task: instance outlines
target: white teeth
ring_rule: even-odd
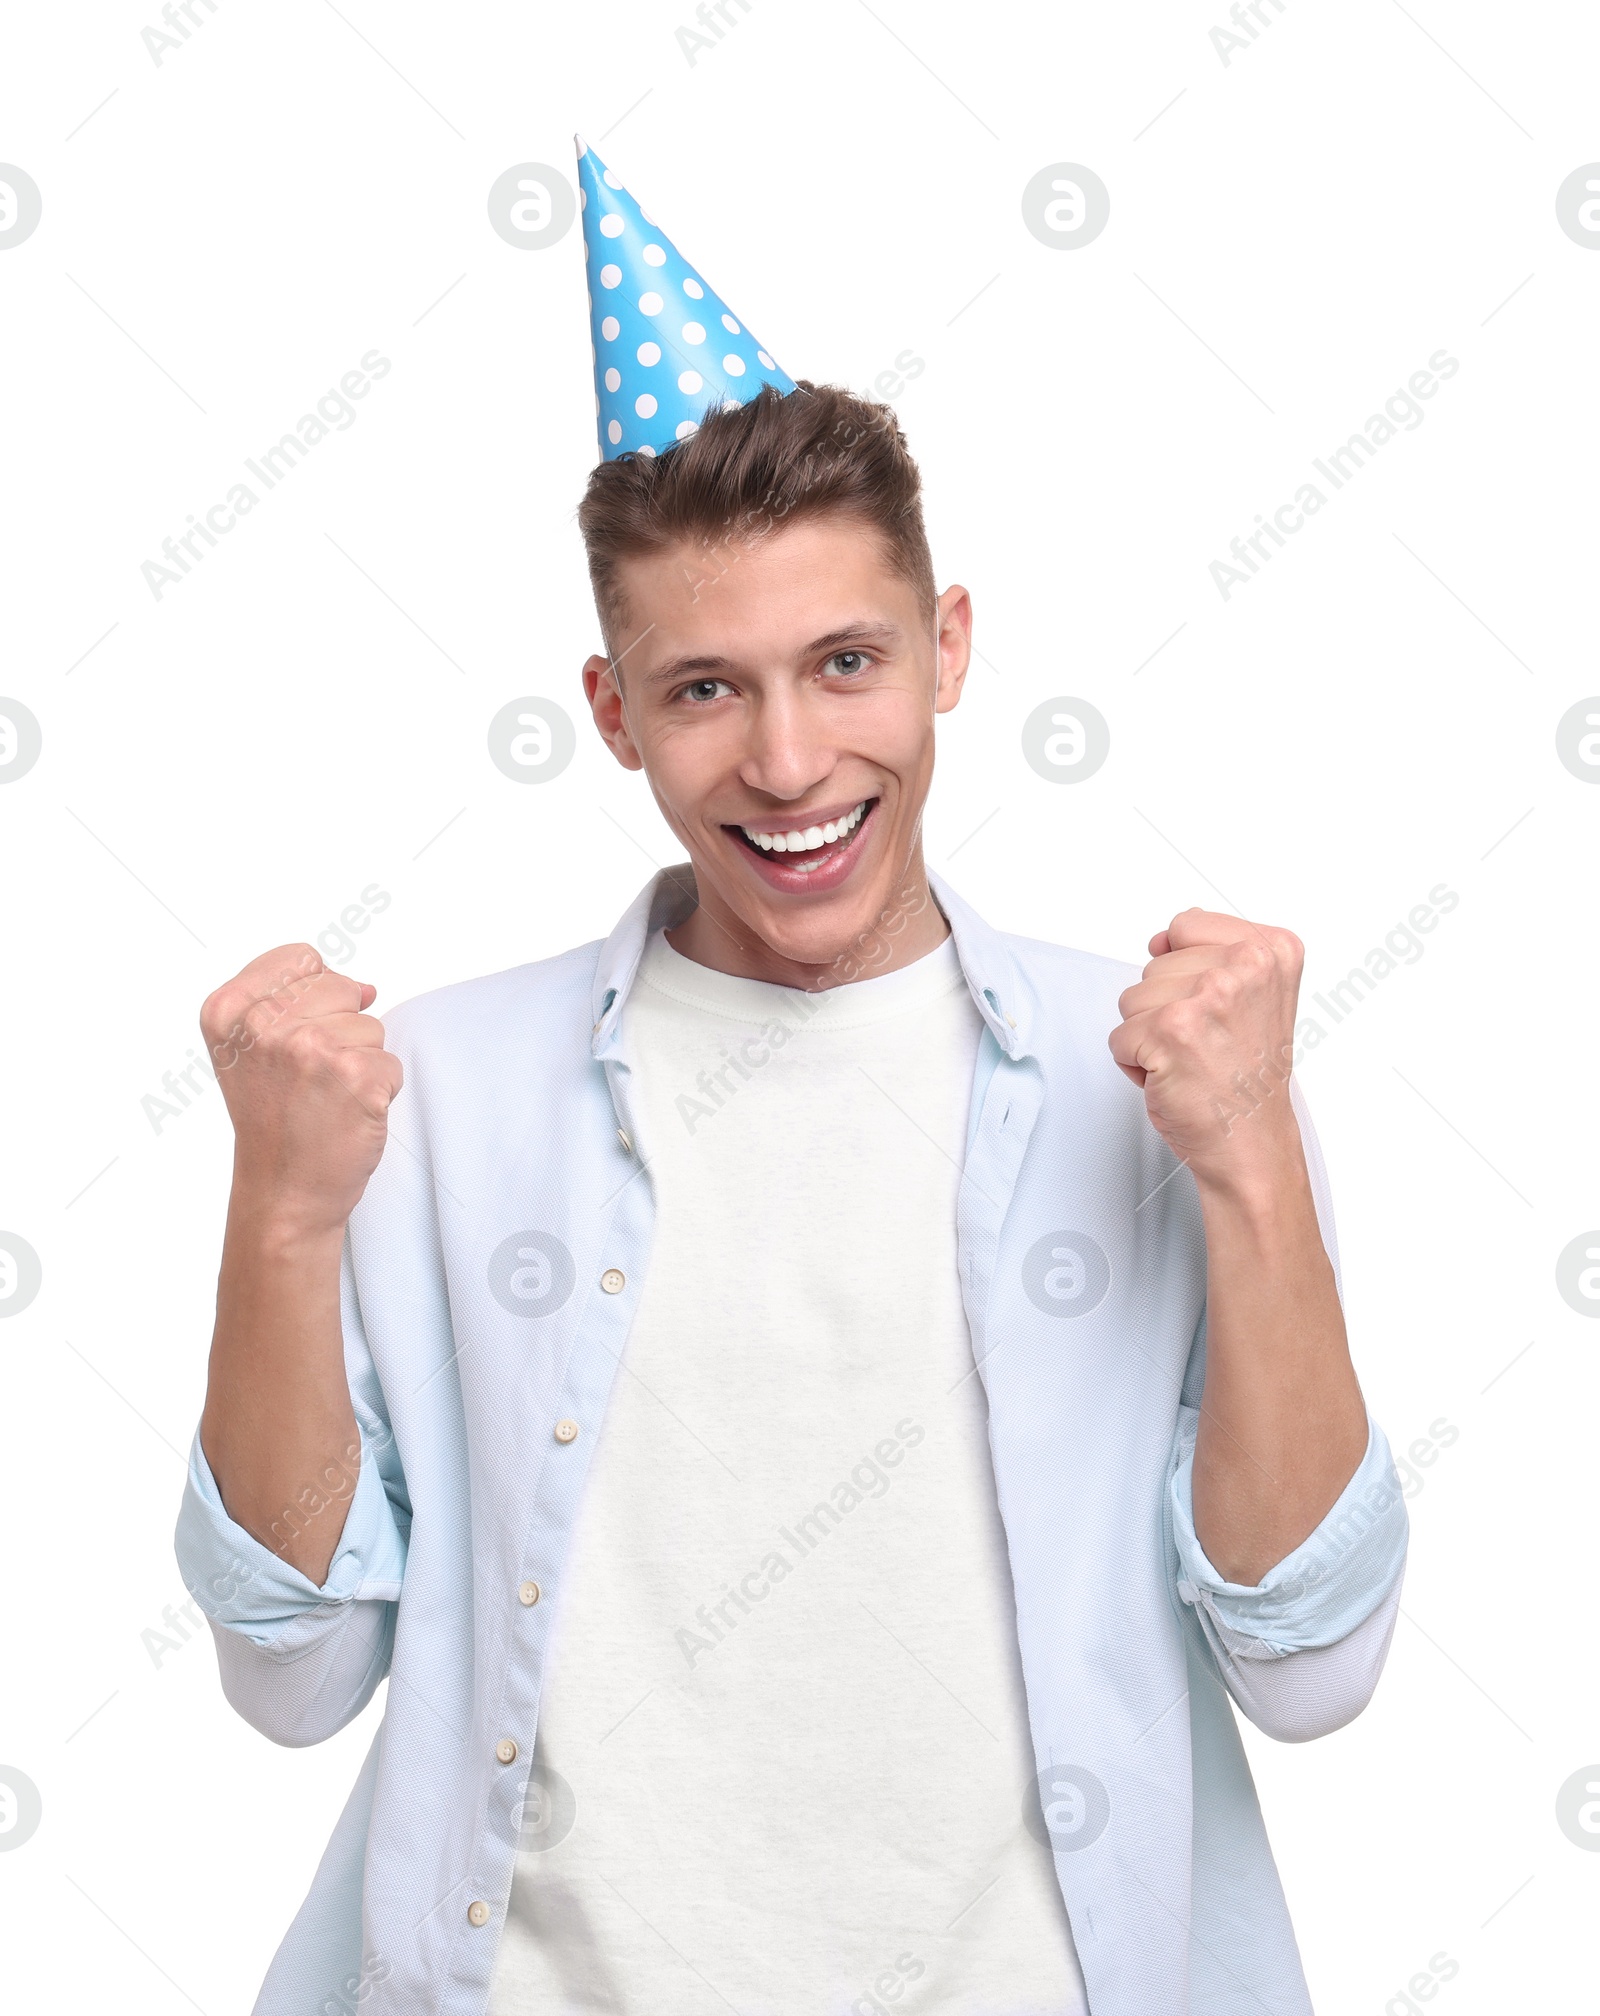
[[[868,801],[862,801],[845,818],[819,826],[814,825],[805,829],[770,832],[743,827],[746,837],[765,852],[798,854],[814,850],[844,838],[858,826],[864,815]],[[819,863],[809,863],[804,865],[806,873]]]

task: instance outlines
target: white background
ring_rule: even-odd
[[[570,162],[578,127],[791,373],[865,388],[907,348],[926,364],[895,402],[925,472],[938,577],[972,589],[982,656],[942,737],[928,855],[997,925],[1127,958],[1192,901],[1291,926],[1309,946],[1307,993],[1335,983],[1442,881],[1460,904],[1302,1064],[1338,1207],[1350,1328],[1368,1398],[1399,1453],[1444,1421],[1457,1435],[1416,1478],[1404,1613],[1379,1695],[1355,1726],[1302,1750],[1246,1734],[1319,2011],[1378,2013],[1438,1953],[1459,1963],[1432,2005],[1458,2016],[1591,2007],[1599,1861],[1557,1828],[1557,1788],[1600,1756],[1592,1536],[1600,1331],[1556,1294],[1556,1254],[1600,1219],[1594,1167],[1594,789],[1556,761],[1556,721],[1600,686],[1593,641],[1598,257],[1557,228],[1556,187],[1599,153],[1600,18],[1575,2],[1512,16],[1474,0],[1291,0],[1225,65],[1206,3],[1058,8],[755,1],[691,64],[686,2],[555,7],[218,3],[156,64],[136,6],[16,9],[8,25],[0,147],[44,192],[40,229],[1,257],[5,693],[40,717],[43,758],[0,794],[9,979],[0,1222],[43,1256],[42,1292],[0,1330],[7,1655],[0,1669],[0,1759],[41,1788],[40,1830],[0,1864],[7,1997],[19,2008],[244,2011],[308,1881],[382,1706],[314,1752],[277,1751],[225,1707],[208,1636],[151,1651],[182,1591],[170,1539],[203,1384],[231,1140],[214,1086],[157,1131],[141,1102],[199,1046],[199,1001],[260,949],[317,934],[374,881],[393,898],[340,963],[397,1000],[601,935],[673,844],[646,793],[586,728],[564,775],[531,789],[491,767],[484,730],[506,700],[536,693],[581,713],[578,667],[597,639],[572,512],[596,452],[580,231],[543,251],[514,250],[488,228],[486,191],[508,165]],[[394,367],[336,432],[159,601],[139,570],[373,347]],[[1224,600],[1207,570],[1441,347],[1460,372],[1259,574]],[[1023,185],[1059,161],[1091,166],[1112,192],[1109,228],[1081,250],[1044,246],[1023,227]],[[1065,787],[1023,763],[1019,726],[1040,700],[1088,698],[1112,727],[1105,768]]]

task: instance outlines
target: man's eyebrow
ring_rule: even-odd
[[[804,647],[800,655],[808,658],[856,644],[877,644],[890,647],[901,643],[903,634],[899,626],[891,622],[864,621],[839,627],[812,640]],[[641,683],[648,688],[679,679],[723,673],[736,668],[733,661],[720,655],[697,654],[674,658],[651,671]]]
[[[841,627],[814,640],[806,648],[806,657],[837,650],[844,646],[857,643],[878,643],[887,646],[901,643],[902,635],[900,627],[892,622],[872,622],[865,621]]]
[[[684,677],[724,671],[732,669],[731,661],[717,655],[691,655],[671,659],[648,674],[641,684],[650,687]]]

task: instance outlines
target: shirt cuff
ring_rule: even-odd
[[[1194,1446],[1199,1423],[1198,1410],[1184,1408],[1169,1487],[1179,1570],[1176,1592],[1185,1603],[1204,1606],[1229,1651],[1243,1658],[1271,1659],[1339,1642],[1370,1616],[1396,1584],[1406,1557],[1409,1523],[1401,1487],[1386,1438],[1369,1414],[1369,1439],[1363,1461],[1332,1508],[1310,1536],[1252,1587],[1229,1582],[1211,1563],[1194,1534],[1192,1499]]]
[[[299,1617],[319,1607],[361,1600],[396,1600],[400,1593],[406,1551],[389,1502],[373,1445],[362,1431],[360,1468],[336,1552],[320,1588],[279,1554],[268,1548],[228,1515],[196,1430],[192,1445],[186,1483],[175,1533],[175,1548],[185,1584],[204,1612],[220,1626],[241,1632],[259,1644],[270,1644]]]

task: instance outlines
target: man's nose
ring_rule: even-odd
[[[765,695],[751,716],[746,747],[740,765],[741,780],[752,788],[779,799],[797,800],[830,775],[837,757],[820,710],[807,705],[804,697],[791,691]]]

